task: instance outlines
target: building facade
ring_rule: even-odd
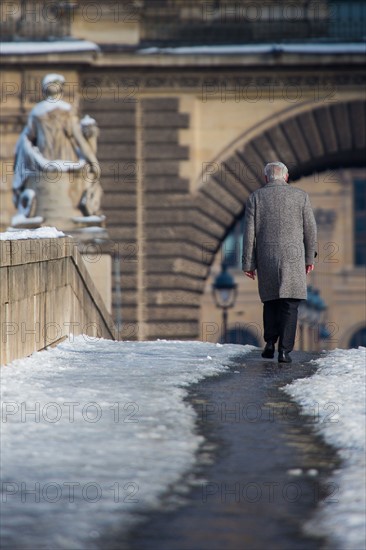
[[[292,182],[308,190],[319,221],[319,262],[310,282],[319,289],[328,308],[324,318],[333,341],[328,337],[327,347],[345,347],[361,340],[365,325],[364,286],[364,232],[365,100],[364,42],[365,7],[362,2],[246,2],[185,2],[178,0],[155,1],[47,3],[26,1],[1,4],[2,50],[1,228],[8,227],[12,215],[11,186],[14,146],[30,109],[40,98],[40,81],[45,74],[56,71],[66,77],[65,97],[81,115],[88,114],[97,120],[100,130],[98,154],[102,167],[103,207],[111,240],[114,263],[113,304],[115,317],[120,323],[120,337],[132,339],[175,338],[220,340],[220,312],[214,308],[209,290],[222,254],[222,245],[243,216],[248,194],[263,184],[263,164],[279,159],[289,166]],[[240,288],[235,308],[230,313],[230,333],[249,334],[249,341],[261,343],[261,309],[254,285],[234,269]]]

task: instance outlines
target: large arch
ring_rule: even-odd
[[[341,347],[345,348],[349,347],[352,341],[352,339],[363,332],[363,334],[366,330],[366,324],[365,320],[363,320],[356,323],[355,323],[350,327],[348,329],[343,335],[342,339],[339,343],[339,347]]]
[[[299,112],[288,112],[280,119],[266,121],[258,127],[246,132],[232,144],[216,159],[212,163],[208,163],[206,172],[202,174],[202,185],[194,198],[196,206],[202,214],[204,204],[204,215],[221,227],[222,231],[212,231],[215,252],[235,221],[242,215],[248,195],[263,184],[263,168],[266,163],[275,160],[282,160],[290,169],[290,181],[294,182],[302,177],[325,170],[361,166],[365,166],[366,162],[365,116],[366,102],[361,100],[355,100],[317,107],[312,104]]]
[[[159,243],[155,240],[154,245],[156,249],[168,247],[166,262],[159,263],[158,269],[148,267],[146,279],[148,300],[147,322],[151,330],[146,331],[149,337],[161,336],[166,327],[166,337],[197,337],[199,333],[200,300],[212,261],[221,244],[237,219],[243,215],[246,200],[251,192],[263,185],[263,167],[267,162],[279,159],[290,167],[291,181],[295,181],[301,177],[325,170],[359,166],[365,166],[365,121],[366,102],[360,99],[318,106],[311,103],[302,106],[300,110],[289,110],[242,135],[219,156],[206,166],[206,170],[201,177],[202,184],[196,193],[185,197],[173,206],[182,208],[180,223],[169,227],[170,243],[163,238]],[[155,292],[150,281],[159,271],[160,281],[168,281],[167,291],[161,290]],[[176,251],[172,260],[172,249]],[[164,274],[163,264],[167,267]]]

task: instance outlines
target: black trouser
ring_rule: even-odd
[[[263,313],[264,335],[264,340],[275,344],[279,338],[279,343],[278,347],[279,351],[283,350],[289,353],[293,350],[295,338],[297,322],[298,307],[301,299],[283,298],[264,302]]]

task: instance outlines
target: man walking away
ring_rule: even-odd
[[[264,339],[266,344],[261,357],[274,358],[275,345],[278,339],[278,362],[283,363],[292,363],[289,353],[293,350],[296,331],[298,306],[301,300],[307,299],[306,275],[314,269],[317,235],[316,224],[308,194],[297,188],[288,185],[288,169],[282,162],[273,162],[266,165],[264,170],[266,185],[252,193],[246,202],[244,225],[242,267],[244,274],[254,280],[257,272],[258,276],[258,289],[263,308]]]

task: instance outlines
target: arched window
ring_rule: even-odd
[[[244,215],[237,221],[223,242],[222,249],[222,256],[227,266],[236,269],[241,269],[242,245],[243,234],[244,226]]]
[[[349,345],[349,348],[356,348],[360,346],[366,347],[366,327],[364,327],[359,330],[352,335]]]
[[[226,338],[226,343],[245,345],[247,344],[252,345],[259,347],[259,342],[256,336],[250,331],[243,328],[235,327],[231,328],[227,331]]]

